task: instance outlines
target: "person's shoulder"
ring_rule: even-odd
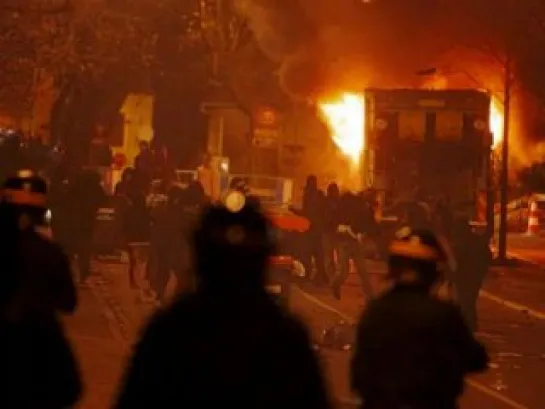
[[[189,293],[187,294],[179,295],[176,299],[169,304],[158,309],[153,315],[149,323],[150,327],[156,330],[165,331],[169,331],[181,325],[181,321],[195,316],[200,304],[199,299],[194,293]]]
[[[62,248],[58,243],[54,241],[52,237],[42,234],[37,231],[32,230],[32,231],[25,232],[22,236],[23,242],[23,246],[31,248],[35,250],[40,249],[40,253],[48,255],[52,257],[65,257],[65,254]]]
[[[446,317],[456,317],[461,316],[461,311],[459,306],[454,302],[450,300],[446,300],[435,297],[430,297],[431,303],[433,303],[436,310],[441,316]]]
[[[270,324],[276,327],[275,331],[286,336],[306,342],[310,339],[310,334],[306,326],[301,319],[293,314],[289,311],[275,304],[270,307]]]
[[[365,308],[362,312],[360,318],[372,316],[379,312],[384,308],[389,308],[389,306],[392,302],[392,299],[396,296],[392,292],[386,291],[385,293],[377,295],[376,297],[372,299],[366,304]]]

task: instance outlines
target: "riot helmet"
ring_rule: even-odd
[[[442,278],[447,269],[455,269],[455,263],[452,253],[445,242],[431,231],[422,229],[413,229],[406,227],[397,232],[395,238],[391,243],[388,249],[389,255],[389,274],[392,279],[397,282],[417,285],[429,288]]]
[[[201,285],[210,287],[223,288],[243,288],[263,286],[266,267],[269,256],[273,253],[275,246],[270,230],[269,223],[258,204],[252,201],[248,201],[245,195],[238,191],[234,190],[227,193],[222,202],[209,206],[205,208],[193,237],[197,269],[197,278]]]
[[[45,180],[36,173],[30,170],[20,170],[14,175],[8,178],[4,183],[2,187],[1,205],[4,210],[4,216],[12,216],[17,219],[20,227],[24,228],[39,225],[44,223],[47,210],[47,184]]]

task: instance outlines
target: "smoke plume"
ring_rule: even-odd
[[[251,29],[263,52],[272,60],[279,64],[278,72],[281,86],[289,95],[305,98],[312,98],[342,88],[356,90],[371,86],[408,86],[412,85],[415,70],[421,69],[432,47],[437,47],[438,42],[420,41],[429,27],[434,8],[428,5],[433,0],[413,0],[409,2],[386,0],[371,2],[352,0],[338,0],[334,2],[327,0],[235,0],[236,10],[247,18]],[[421,8],[415,7],[415,2],[423,3]],[[409,43],[418,43],[419,47],[410,47]],[[410,7],[404,3],[411,3]]]
[[[322,81],[320,71],[321,64],[317,64],[313,54],[316,49],[319,35],[319,29],[316,23],[312,21],[299,0],[235,0],[235,6],[238,12],[248,19],[250,28],[255,38],[265,55],[280,66],[278,71],[280,82],[286,92],[293,96],[309,95],[314,93],[313,89]]]

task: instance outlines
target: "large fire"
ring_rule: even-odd
[[[491,100],[490,111],[490,116],[489,120],[490,124],[490,129],[493,136],[493,149],[497,148],[502,141],[504,132],[503,127],[504,126],[503,109],[500,102],[493,96]]]
[[[362,154],[365,147],[365,99],[362,94],[348,93],[344,93],[338,99],[326,101],[318,103],[319,110],[331,133],[332,138],[336,146],[350,159],[353,166],[358,167],[362,158]],[[491,131],[493,136],[493,148],[497,148],[503,139],[503,106],[494,96],[491,101],[489,122]]]
[[[320,103],[318,105],[320,112],[330,131],[335,144],[345,155],[349,157],[353,166],[358,167],[360,163],[365,145],[365,100],[363,94],[343,93],[339,99]]]

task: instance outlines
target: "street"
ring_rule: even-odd
[[[508,236],[508,251],[511,256],[539,264],[545,265],[545,236],[541,235],[537,236],[531,236],[524,233],[510,233]]]
[[[115,393],[127,354],[127,350],[120,341],[116,328],[112,326],[113,321],[108,318],[108,310],[99,301],[94,292],[86,288],[81,288],[79,292],[80,302],[76,315],[64,319],[69,338],[74,347],[80,365],[84,383],[84,394],[82,403],[79,407],[83,409],[103,409],[108,407]]]
[[[515,276],[519,271],[506,271],[502,269],[492,269],[479,302],[480,329],[478,336],[487,346],[492,358],[491,368],[486,374],[471,378],[462,401],[461,409],[496,408],[530,409],[542,407],[542,402],[545,395],[542,389],[540,375],[545,369],[545,348],[541,340],[545,339],[545,321],[505,305],[514,296],[520,296],[524,290],[530,299],[538,299],[532,284],[525,285]],[[343,320],[348,322],[357,317],[363,306],[357,279],[354,275],[343,289],[343,300],[337,301],[325,290],[317,290],[310,287],[299,292],[301,296],[294,300],[294,308],[311,326],[317,333],[323,328]],[[350,357],[349,352],[323,350],[328,374],[336,397],[345,402],[353,400],[348,387],[348,364]],[[495,292],[499,287],[497,282],[503,280],[507,274],[510,278],[510,283],[518,285],[511,287],[507,285],[500,292]],[[380,272],[371,268],[377,288],[380,287]],[[536,312],[540,304],[531,304],[528,309]],[[488,296],[495,297],[493,301]]]
[[[545,371],[545,303],[541,298],[545,284],[541,269],[529,265],[515,268],[491,268],[479,302],[480,329],[478,335],[489,349],[492,359],[490,370],[486,374],[470,378],[460,409],[541,409],[545,393],[542,387],[542,375]],[[81,289],[81,306],[76,316],[67,320],[68,330],[82,363],[82,369],[88,387],[82,408],[91,409],[107,407],[114,391],[130,345],[137,339],[138,330],[155,308],[154,304],[146,301],[139,292],[129,288],[126,267],[121,264],[95,264],[96,273],[91,282],[91,290]],[[348,380],[349,351],[322,343],[322,331],[344,321],[347,325],[341,326],[351,339],[352,326],[348,325],[355,321],[364,305],[356,276],[352,274],[342,290],[342,301],[335,300],[327,289],[306,285],[295,288],[290,308],[310,327],[320,354],[332,394],[341,407],[355,407],[357,401],[350,391]],[[369,271],[376,289],[380,289],[385,268],[377,263],[369,262]]]

